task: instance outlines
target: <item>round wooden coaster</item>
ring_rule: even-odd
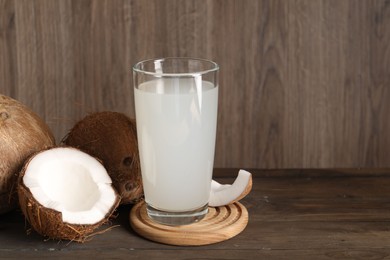
[[[248,213],[246,208],[242,204],[238,202],[225,206],[213,208],[214,207],[209,207],[209,211],[203,220],[193,224],[180,226],[168,226],[159,224],[151,220],[148,216],[146,210],[146,205],[144,200],[133,207],[130,213],[130,223],[133,230],[142,236],[153,241],[171,245],[190,246],[195,246],[211,244],[224,241],[235,236],[244,230],[248,222]]]

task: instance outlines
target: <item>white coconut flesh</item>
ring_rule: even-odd
[[[107,214],[112,208],[116,201],[116,194],[111,184],[111,180],[106,170],[101,163],[91,156],[78,150],[71,148],[55,148],[40,153],[33,158],[29,163],[26,169],[23,178],[24,185],[29,188],[33,196],[42,206],[61,212],[63,222],[71,224],[95,224],[106,218]]]
[[[209,206],[215,207],[227,205],[239,200],[244,197],[250,192],[252,184],[252,176],[250,172],[240,169],[238,175],[233,184],[221,184],[212,179],[211,185],[211,189],[209,201]]]

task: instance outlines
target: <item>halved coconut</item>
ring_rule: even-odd
[[[74,147],[91,155],[101,160],[112,180],[114,187],[121,197],[121,204],[132,204],[138,202],[143,196],[143,192],[141,175],[139,159],[135,120],[131,119],[122,113],[106,111],[90,114],[75,124],[71,131],[64,137],[63,142],[66,146]]]
[[[213,180],[212,179],[211,186],[211,190],[209,202],[209,206],[214,207],[222,206],[230,204],[238,201],[245,197],[251,191],[252,187],[252,176],[250,172],[244,170],[240,170],[236,179],[233,184],[221,184]]]
[[[119,203],[119,196],[114,189],[110,178],[106,170],[100,162],[91,156],[74,148],[58,147],[35,154],[25,165],[19,177],[18,188],[19,201],[22,211],[33,228],[42,235],[55,239],[66,239],[82,242],[98,227],[107,221]]]

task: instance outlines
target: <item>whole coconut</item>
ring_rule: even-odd
[[[138,148],[135,121],[129,118],[125,115],[117,112],[106,111],[90,114],[76,124],[69,133],[63,140],[64,144],[81,150],[101,160],[112,180],[114,188],[117,190],[121,197],[121,204],[128,204],[137,202],[143,195]]]
[[[7,96],[0,95],[0,214],[13,210],[17,205],[16,186],[18,173],[22,168],[24,163],[29,156],[38,151],[54,146],[55,140],[51,131],[41,118],[28,108],[19,102]]]

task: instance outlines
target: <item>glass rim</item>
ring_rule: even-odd
[[[157,77],[186,77],[203,75],[212,72],[218,71],[219,67],[217,63],[213,61],[206,59],[199,58],[185,57],[167,57],[163,58],[156,58],[148,59],[140,61],[133,65],[132,70],[133,68],[133,72],[141,73]],[[193,72],[173,73],[166,73],[154,72],[146,70],[144,70],[139,68],[141,64],[144,64],[150,62],[163,61],[165,60],[190,60],[202,62],[210,64],[212,68],[205,70],[197,71]]]

